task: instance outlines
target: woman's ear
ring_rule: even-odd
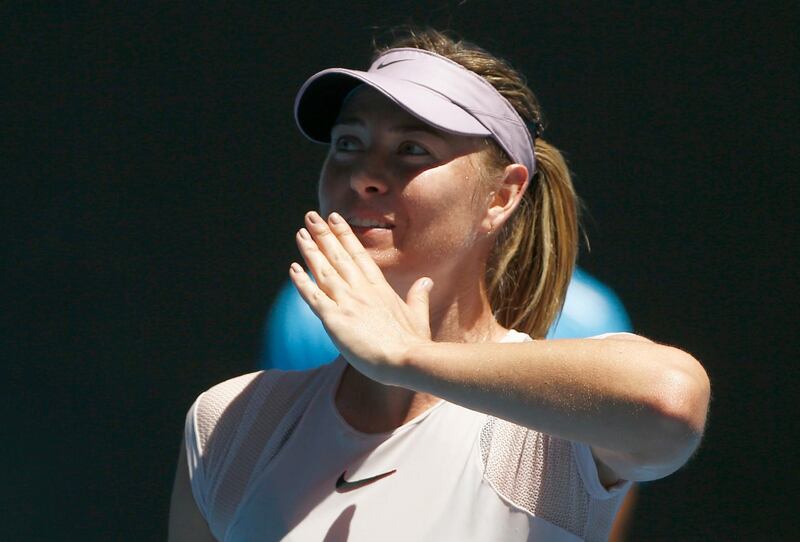
[[[513,213],[521,200],[529,183],[528,169],[522,164],[510,164],[505,168],[496,188],[491,194],[484,225],[488,232],[498,231]]]

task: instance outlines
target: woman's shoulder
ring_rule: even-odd
[[[242,410],[255,397],[278,393],[282,395],[291,394],[319,376],[324,370],[324,366],[312,369],[298,370],[267,369],[244,374],[230,378],[212,386],[199,395],[194,405],[195,415],[205,419],[217,419],[224,414],[229,415]]]
[[[240,483],[249,479],[250,471],[255,467],[254,460],[287,433],[283,427],[296,410],[305,404],[305,395],[316,391],[325,380],[318,376],[325,374],[324,368],[302,371],[264,370],[240,375],[216,384],[199,395],[187,414],[184,431],[187,458],[193,494],[209,523],[217,526],[216,532],[221,532],[218,527],[228,522],[225,509],[221,507],[217,492],[222,491],[224,502],[234,502],[230,494],[240,495],[244,488]]]
[[[499,342],[505,343],[509,343],[528,342],[533,340],[531,336],[524,332],[521,332],[512,328],[508,329],[504,337]]]
[[[202,393],[199,397],[209,400],[219,400],[231,397],[235,397],[256,385],[260,382],[269,371],[260,370],[236,376],[215,384]]]

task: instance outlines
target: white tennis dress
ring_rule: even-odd
[[[222,541],[551,541],[606,540],[615,514],[630,483],[623,482],[608,490],[601,485],[589,446],[548,435],[443,401],[390,433],[366,434],[351,428],[340,415],[333,400],[346,364],[342,359],[310,371],[260,371],[226,381],[201,394],[191,408],[186,419],[186,445],[193,494],[214,535]],[[502,342],[520,342],[532,339],[524,334],[511,330]]]

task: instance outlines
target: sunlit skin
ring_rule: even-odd
[[[495,193],[486,189],[484,159],[488,148],[482,138],[455,135],[431,128],[368,86],[353,93],[344,105],[332,130],[331,145],[320,176],[319,191],[320,212],[325,218],[334,211],[345,217],[389,219],[392,229],[351,228],[393,289],[404,298],[412,285],[422,277],[429,277],[436,286],[430,295],[431,335],[438,341],[498,340],[506,332],[492,317],[482,280],[485,260],[500,224],[498,214],[488,215]],[[387,387],[348,369],[338,395],[339,406],[354,425],[369,429],[388,429],[413,417],[436,401],[435,397],[395,387]],[[376,403],[387,408],[370,407],[366,411],[375,413],[373,421],[358,419],[368,403]],[[522,176],[517,182],[518,191],[525,188]],[[350,395],[364,399],[356,402],[348,399]],[[309,223],[312,234],[317,228]]]
[[[321,214],[326,217],[335,210],[345,217],[359,214],[385,216],[393,221],[393,229],[366,232],[363,228],[353,227],[359,239],[383,272],[387,280],[400,293],[422,276],[430,276],[439,285],[437,278],[462,278],[459,288],[474,288],[489,247],[486,224],[482,223],[486,202],[485,194],[479,193],[480,172],[478,168],[487,147],[481,138],[455,135],[430,128],[374,90],[363,86],[346,102],[332,131],[332,142],[320,176],[319,201]]]

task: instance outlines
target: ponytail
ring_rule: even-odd
[[[519,330],[537,338],[543,338],[561,310],[578,253],[578,201],[567,165],[559,150],[539,137],[535,142],[536,172],[517,210],[502,230],[488,261],[486,279],[489,300],[499,323],[505,327]]]
[[[537,338],[543,338],[562,308],[578,251],[578,201],[565,160],[557,149],[538,136],[535,140],[536,171],[515,213],[504,225],[488,258],[485,278],[490,304],[499,323],[507,328],[513,328]],[[536,137],[541,132],[542,114],[538,101],[521,74],[505,61],[470,43],[452,38],[444,33],[429,29],[422,31],[409,30],[386,48],[376,49],[376,55],[389,48],[413,47],[434,52],[448,58],[483,77],[507,99],[525,121],[536,127]],[[486,139],[491,148],[486,165],[489,172],[497,172],[510,163],[510,159],[493,140]]]

